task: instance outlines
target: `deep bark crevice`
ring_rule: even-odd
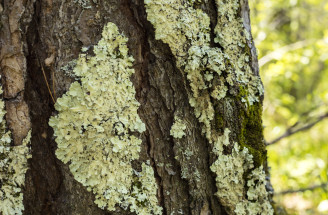
[[[40,6],[39,1],[35,5],[35,13],[32,21],[27,33],[27,42],[29,53],[27,53],[27,78],[25,96],[30,109],[32,124],[32,137],[31,141],[32,145],[32,158],[29,162],[31,167],[27,174],[26,178],[32,178],[31,184],[28,184],[24,197],[26,214],[52,213],[50,207],[54,204],[55,200],[54,196],[58,196],[59,189],[62,183],[62,178],[60,170],[56,163],[58,162],[54,154],[54,150],[56,147],[52,137],[53,134],[51,130],[47,125],[48,120],[54,110],[53,105],[50,99],[48,89],[46,88],[45,81],[42,75],[40,66],[37,59],[39,54],[37,53],[39,50],[43,50],[40,39],[41,35],[38,33]],[[51,169],[51,180],[47,175]],[[40,59],[44,59],[43,53],[41,53]],[[28,198],[33,196],[33,198]]]
[[[149,64],[159,66],[159,64],[155,61],[161,60],[162,63],[164,61],[173,62],[172,67],[176,69],[173,70],[179,71],[175,67],[175,60],[168,46],[160,41],[156,41],[156,43],[160,43],[160,47],[163,47],[165,50],[165,59],[170,58],[170,60],[164,60],[158,59],[158,57],[151,53],[150,47],[149,40],[153,43],[155,42],[154,35],[154,30],[152,25],[148,21],[144,10],[143,3],[129,1],[133,12],[134,12],[134,16],[137,21],[140,28],[143,26],[143,30],[145,41],[145,52],[148,58],[145,57],[146,65],[144,72],[146,73],[142,82],[142,83],[147,84],[147,92],[154,91],[159,93],[154,93],[159,96],[158,101],[162,100],[163,101],[167,99],[161,92],[158,85],[153,82],[151,85],[149,81],[149,73],[153,72],[149,69]],[[169,113],[171,120],[167,118],[165,119],[173,123],[173,114],[175,110],[175,105],[173,102],[173,106],[166,102],[162,102],[161,111]],[[174,158],[175,156],[173,151],[169,152],[174,168],[175,166],[177,176],[179,176],[181,171],[180,165]],[[161,180],[161,184],[160,188],[162,195],[162,200],[160,200],[165,202],[165,195],[162,176],[158,172],[160,167],[155,166],[156,174]],[[162,136],[169,136],[168,143],[170,143],[170,147],[172,150],[173,146],[171,146],[173,142],[169,134],[169,129],[161,129]],[[158,113],[154,115],[158,119],[154,121],[162,120],[163,116]],[[164,203],[163,207],[165,211],[164,215],[165,214],[169,214]],[[187,187],[188,185],[185,180],[180,178],[182,185],[184,182]],[[142,98],[141,105],[141,109],[143,109],[143,104],[144,100]],[[138,88],[136,88],[137,92],[137,100],[139,95]],[[153,157],[154,164],[158,163]],[[140,115],[143,119],[142,111],[140,111]],[[148,144],[149,148],[152,147],[152,144]],[[185,209],[189,207],[190,203],[185,207]],[[187,192],[188,200],[190,197]],[[152,158],[150,151],[149,150],[149,154]],[[171,89],[173,93],[175,93],[172,88]],[[148,132],[152,132],[151,128]],[[144,118],[145,122],[148,120]],[[156,126],[161,127],[159,124]],[[146,141],[150,143],[150,140]],[[170,209],[172,213],[172,208],[170,208]],[[139,90],[143,91],[144,89]],[[188,190],[188,186],[187,189],[183,190]],[[186,213],[189,214],[189,212]]]

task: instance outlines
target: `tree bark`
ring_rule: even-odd
[[[149,160],[153,168],[158,188],[157,195],[159,204],[163,209],[163,214],[227,214],[232,212],[225,208],[215,194],[217,190],[215,176],[210,167],[218,157],[212,152],[213,146],[202,132],[202,124],[194,114],[194,108],[189,105],[190,88],[189,81],[183,71],[176,64],[176,60],[168,44],[156,39],[154,26],[148,20],[143,0],[44,0],[1,0],[0,42],[1,46],[0,63],[6,113],[7,125],[12,134],[13,145],[19,146],[32,127],[31,149],[32,157],[28,162],[29,168],[26,174],[23,192],[25,208],[23,214],[58,214],[62,215],[81,214],[103,215],[108,214],[134,214],[119,207],[114,212],[100,209],[94,202],[94,195],[78,182],[74,178],[68,166],[57,159],[55,152],[57,147],[53,130],[48,124],[50,117],[57,114],[52,97],[56,100],[66,92],[74,80],[62,69],[79,56],[82,47],[93,47],[100,40],[103,27],[109,22],[115,23],[128,39],[129,54],[135,59],[133,66],[135,72],[131,80],[136,90],[136,99],[140,104],[138,114],[146,126],[146,131],[141,134],[142,142],[140,156],[141,161]],[[240,142],[240,134],[245,133],[246,139],[260,145],[264,143],[262,133],[261,110],[246,121],[245,106],[237,95],[239,91],[239,86],[229,89],[231,95],[213,103],[216,118],[212,123],[216,126],[218,134],[223,135],[225,128],[231,128],[230,140]],[[200,2],[197,6],[209,16],[211,30],[217,25],[217,6],[214,0]],[[187,123],[186,136],[181,139],[174,138],[169,134],[176,115]],[[242,0],[240,4],[239,16],[243,18],[245,28],[250,32],[249,10],[247,0]],[[255,48],[251,38],[248,42],[251,67],[254,75],[259,75]],[[254,105],[261,109],[262,97]],[[261,161],[267,172],[265,151],[264,153],[265,161]],[[224,49],[215,43],[212,35],[212,45]],[[271,189],[268,182],[267,189]],[[191,154],[186,156],[186,151]]]

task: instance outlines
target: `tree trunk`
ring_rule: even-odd
[[[107,23],[114,23],[120,35],[127,38],[128,55],[134,57],[132,81],[138,103],[138,114],[145,126],[145,131],[129,129],[120,139],[136,137],[141,140],[139,158],[127,163],[138,173],[133,179],[142,177],[143,167],[149,164],[152,168],[151,174],[156,182],[156,200],[162,214],[272,214],[271,199],[272,191],[268,178],[266,183],[260,178],[262,166],[267,175],[266,154],[262,132],[262,85],[259,78],[256,52],[250,33],[248,0],[173,1],[165,5],[165,1],[135,0],[45,0],[1,0],[0,40],[1,48],[0,58],[6,126],[11,133],[11,148],[20,147],[31,129],[32,133],[30,141],[31,157],[28,161],[28,169],[25,176],[25,185],[21,185],[24,209],[22,213],[34,215],[41,214],[142,214],[139,210],[144,209],[146,214],[157,214],[150,206],[149,199],[136,202],[137,210],[132,210],[132,203],[124,207],[118,201],[114,210],[107,206],[101,207],[94,201],[104,193],[96,193],[99,188],[79,182],[73,169],[74,160],[64,161],[58,157],[60,135],[57,121],[49,124],[49,118],[58,119],[62,113],[59,102],[74,81],[83,89],[83,78],[74,72],[79,63],[78,59],[83,46],[88,59],[98,59],[96,51]],[[250,180],[257,187],[267,188],[252,199]],[[5,182],[3,172],[0,176],[0,189],[3,193]],[[2,215],[20,213],[4,211],[2,204]],[[122,52],[112,59],[123,59]],[[255,213],[248,209],[254,202]],[[194,47],[199,54],[191,54]],[[89,130],[82,128],[80,135]],[[258,205],[268,205],[266,210]]]

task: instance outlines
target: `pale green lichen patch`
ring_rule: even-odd
[[[175,116],[173,125],[172,126],[170,132],[171,136],[173,136],[175,138],[181,138],[186,135],[185,133],[186,125],[179,117]]]
[[[177,60],[177,66],[185,71],[187,75],[193,95],[190,99],[190,105],[195,108],[195,113],[200,122],[204,124],[203,131],[209,139],[211,135],[210,122],[214,117],[214,111],[209,95],[204,92],[209,86],[214,73],[221,74],[221,70],[226,69],[223,62],[224,56],[219,48],[209,48],[210,40],[210,19],[203,11],[192,7],[193,1],[162,0],[158,1],[146,0],[145,2],[146,6],[147,18],[155,27],[155,38],[161,40],[169,45]]]
[[[269,214],[267,215],[274,214],[274,212],[272,206],[268,198],[268,193],[265,188],[266,182],[265,178],[266,176],[262,166],[261,167],[254,169],[248,177],[247,185],[248,189],[247,194],[247,200],[242,201],[237,204],[235,210],[236,214],[244,215],[253,214]]]
[[[24,209],[22,188],[25,182],[25,174],[28,168],[27,159],[31,158],[31,156],[29,144],[31,136],[31,130],[23,141],[22,145],[16,146],[11,146],[11,133],[6,128],[6,123],[4,119],[5,112],[4,109],[4,102],[0,99],[0,214],[5,215],[21,215]],[[2,89],[0,89],[0,94],[2,94]]]
[[[265,173],[262,166],[258,168],[254,169],[253,158],[246,147],[241,148],[235,141],[231,154],[226,155],[223,153],[224,147],[230,145],[229,138],[230,129],[225,129],[224,134],[218,137],[217,141],[214,144],[213,150],[214,154],[218,156],[218,159],[211,165],[211,169],[216,175],[216,183],[218,190],[216,194],[219,198],[221,202],[225,207],[229,208],[230,212],[233,212],[238,215],[255,214],[264,214],[269,215],[274,213],[268,197],[268,193],[265,188],[266,181],[265,178]],[[244,195],[245,183],[247,183],[248,190],[246,196]],[[250,171],[252,172],[247,175],[247,181],[244,180],[244,174]]]
[[[214,108],[210,97],[219,100],[224,98],[238,87],[248,92],[241,97],[237,97],[238,93],[232,94],[236,99],[240,99],[247,107],[260,101],[260,97],[263,93],[263,87],[259,77],[253,73],[250,63],[249,48],[246,42],[251,38],[243,24],[240,14],[240,0],[216,0],[218,19],[217,25],[214,30],[216,34],[215,42],[220,44],[223,49],[210,46],[210,19],[202,10],[194,8],[195,0],[186,1],[182,0],[145,0],[147,18],[153,25],[155,29],[155,37],[168,45],[176,59],[177,67],[185,73],[188,79],[192,93],[189,97],[189,103],[195,109],[195,114],[202,126],[202,130],[205,134],[208,141],[213,144],[214,152],[219,158],[210,168],[217,174],[217,194],[222,204],[229,208],[231,214],[243,214],[242,208],[247,205],[251,207],[263,204],[265,214],[272,214],[273,210],[268,200],[268,193],[263,191],[264,182],[259,182],[251,172],[263,167],[259,157],[254,165],[254,155],[262,152],[255,153],[256,147],[247,148],[257,143],[247,141],[254,138],[239,138],[242,140],[247,139],[242,143],[229,143],[229,130],[225,130],[224,135],[219,137],[214,125]],[[232,149],[231,154],[224,154],[224,146]],[[257,209],[247,209],[250,214],[257,214]],[[248,188],[245,184],[244,176],[251,177],[247,180]],[[261,169],[260,173],[263,177],[266,173]],[[250,196],[245,195],[250,191]]]
[[[138,179],[135,181],[140,182],[132,186],[132,197],[131,197],[126,201],[131,205],[129,210],[137,212],[137,214],[162,214],[162,208],[157,206],[158,202],[157,197],[156,199],[157,189],[157,185],[154,177],[154,173],[152,167],[147,164],[143,163],[142,166],[142,170],[143,171],[138,174],[137,173]],[[147,204],[155,207],[152,208],[150,207],[146,207],[138,208],[139,203],[140,204]],[[137,185],[140,183],[140,186]],[[130,205],[125,205],[128,206]]]
[[[161,209],[158,205],[156,196],[157,188],[152,167],[142,163],[142,170],[140,174],[132,168],[131,162],[139,158],[141,140],[130,132],[145,132],[145,126],[138,115],[137,110],[140,104],[135,98],[135,90],[130,78],[134,72],[132,68],[133,58],[128,55],[127,38],[120,34],[116,25],[108,22],[102,33],[102,38],[94,48],[94,56],[90,57],[81,53],[73,72],[79,78],[80,82],[74,82],[67,93],[57,100],[55,107],[59,114],[49,120],[49,124],[53,127],[58,147],[56,151],[56,156],[65,163],[69,163],[70,169],[75,179],[95,194],[95,203],[102,209],[106,208],[111,211],[115,211],[115,205],[139,214],[161,214]]]
[[[216,0],[218,17],[218,21],[216,26],[214,30],[216,34],[214,41],[220,44],[224,48],[224,52],[229,58],[230,63],[233,65],[233,71],[229,72],[231,74],[230,79],[236,80],[239,86],[241,85],[245,87],[249,93],[248,92],[247,98],[242,101],[246,103],[246,101],[251,105],[255,102],[259,102],[259,96],[263,95],[264,91],[261,81],[259,77],[254,75],[253,74],[251,67],[249,64],[249,55],[246,50],[250,48],[247,45],[247,40],[250,40],[250,36],[243,24],[243,21],[239,14],[240,4],[240,0],[230,0],[228,1]]]
[[[211,96],[219,101],[227,95],[229,88],[235,85],[241,85],[248,90],[247,98],[242,101],[247,105],[246,101],[251,105],[256,102],[263,93],[263,88],[260,80],[257,76],[252,74],[252,70],[249,64],[249,58],[248,53],[244,51],[246,44],[246,31],[243,26],[242,19],[237,17],[237,12],[239,8],[239,2],[234,0],[223,2],[217,0],[218,10],[218,24],[215,29],[217,36],[215,41],[220,43],[224,48],[224,53],[220,48],[210,47],[210,20],[206,13],[199,9],[194,9],[193,5],[196,1],[170,0],[145,0],[147,16],[148,20],[155,26],[155,38],[168,44],[177,61],[177,66],[185,72],[190,83],[192,96],[189,100],[192,107],[194,107],[196,116],[203,125],[203,131],[208,139],[212,142],[211,131],[211,122],[214,118],[214,111],[213,106],[210,100]],[[220,76],[220,85],[214,86],[212,82],[215,75]],[[210,96],[208,95],[208,91],[210,91]],[[224,72],[225,76],[221,76]]]

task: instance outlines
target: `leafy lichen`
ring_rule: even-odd
[[[236,205],[235,212],[237,214],[243,215],[254,214],[274,214],[274,211],[270,202],[268,198],[268,193],[265,186],[266,184],[266,180],[265,178],[266,176],[262,166],[260,166],[252,171],[250,175],[248,175],[247,185],[248,189],[247,194],[247,200],[244,200],[240,202]]]
[[[210,48],[210,18],[202,10],[192,8],[193,1],[182,1],[168,0],[154,1],[149,0],[145,1],[148,20],[155,26],[155,38],[161,40],[169,45],[177,60],[177,66],[185,71],[190,82],[190,86],[193,94],[189,100],[191,106],[194,107],[196,116],[203,125],[203,131],[209,139],[211,135],[210,122],[214,117],[214,111],[208,94],[203,92],[209,87],[209,82],[214,73],[221,75],[221,70],[225,69],[224,62],[224,55],[219,48]]]
[[[258,104],[260,103],[260,97],[263,93],[263,87],[259,77],[253,73],[250,63],[250,58],[246,43],[250,39],[250,35],[243,25],[243,21],[240,15],[240,0],[216,1],[218,18],[217,25],[214,30],[216,36],[214,41],[224,48],[210,47],[210,20],[206,13],[199,9],[195,9],[194,5],[195,1],[171,0],[145,0],[147,18],[155,28],[155,37],[168,44],[176,59],[177,65],[186,75],[190,84],[191,94],[188,101],[195,111],[195,115],[202,125],[202,129],[208,141],[213,144],[214,153],[218,156],[218,160],[210,167],[217,176],[217,194],[221,202],[229,209],[231,214],[245,214],[242,210],[247,204],[251,206],[258,205],[263,203],[267,209],[265,214],[272,214],[273,211],[268,199],[268,194],[265,190],[264,183],[260,186],[258,181],[254,186],[262,189],[254,189],[252,180],[255,184],[255,177],[252,172],[261,167],[266,155],[264,146],[259,141],[262,130],[259,126],[261,122]],[[224,147],[230,145],[228,136],[230,131],[225,129],[223,137],[217,134],[222,131],[225,124],[223,118],[217,114],[214,119],[214,112],[212,100],[220,101],[237,87],[241,86],[244,90],[238,98],[244,103],[247,112],[243,114],[243,122],[239,143],[234,141],[231,154],[224,154]],[[258,209],[249,208],[247,214],[256,214]],[[245,187],[245,174],[248,178],[249,188]],[[248,191],[252,191],[251,197],[245,196]],[[259,170],[262,176],[265,176],[265,172]],[[255,198],[256,194],[260,198]]]
[[[28,168],[27,159],[31,158],[30,149],[29,144],[31,136],[31,130],[23,141],[21,145],[15,146],[11,146],[11,132],[7,131],[6,124],[4,117],[5,113],[4,106],[4,101],[0,99],[0,214],[5,215],[11,215],[15,214],[20,215],[22,214],[24,209],[22,188],[25,182],[25,174]],[[0,86],[0,94],[2,94],[2,89]]]
[[[170,133],[174,138],[181,138],[186,135],[185,133],[186,125],[179,117],[175,116],[174,121],[174,123],[171,128]]]
[[[248,89],[247,99],[250,104],[259,101],[259,96],[263,95],[263,88],[259,77],[253,75],[252,70],[249,64],[249,55],[244,52],[248,33],[243,26],[242,19],[237,17],[237,9],[240,7],[238,1],[234,0],[225,2],[217,1],[218,9],[218,23],[215,30],[217,36],[215,40],[224,48],[224,53],[220,48],[214,47],[210,47],[210,20],[206,13],[199,9],[194,9],[193,5],[195,1],[184,1],[162,0],[158,1],[146,0],[145,2],[146,6],[147,18],[155,27],[155,38],[161,40],[168,44],[177,61],[177,66],[185,72],[189,81],[192,92],[192,96],[189,100],[191,106],[195,108],[195,112],[196,116],[203,125],[203,131],[208,139],[211,139],[211,126],[210,124],[214,117],[214,110],[209,96],[219,100],[226,96],[229,88],[235,85],[241,85]],[[213,85],[212,80],[215,75],[220,76],[220,85]],[[210,90],[210,96],[207,93]]]
[[[268,197],[268,193],[265,187],[266,183],[265,179],[266,175],[261,164],[258,168],[254,168],[253,156],[250,152],[247,147],[242,147],[235,141],[231,154],[225,155],[224,152],[224,147],[230,145],[229,137],[230,129],[225,129],[224,134],[218,137],[217,141],[214,144],[213,150],[214,154],[218,156],[218,159],[211,165],[211,169],[216,175],[216,185],[218,189],[217,195],[224,206],[228,208],[229,212],[237,215],[256,214],[273,214],[273,210]],[[247,191],[247,196],[244,195],[245,182],[248,188]],[[245,180],[244,174],[250,172]]]
[[[216,173],[216,183],[218,190],[216,194],[219,198],[222,204],[228,208],[233,211],[237,203],[243,201],[244,197],[243,193],[244,191],[244,179],[243,177],[245,169],[253,168],[252,160],[252,156],[248,153],[248,149],[244,147],[242,151],[240,150],[240,146],[235,142],[231,154],[227,155],[223,155],[224,146],[230,146],[229,137],[230,130],[225,128],[224,134],[218,137],[217,141],[214,143],[213,150],[214,154],[218,156],[218,158],[211,166],[212,172]]]
[[[69,163],[70,169],[75,179],[95,194],[95,202],[100,208],[114,211],[117,205],[129,210],[138,214],[161,214],[161,207],[157,206],[158,201],[156,196],[157,188],[152,167],[143,163],[141,173],[134,170],[131,165],[132,161],[139,158],[141,140],[130,132],[145,132],[145,126],[136,112],[140,104],[135,98],[135,89],[129,77],[135,72],[132,68],[133,58],[128,55],[127,38],[120,34],[116,25],[108,22],[102,33],[102,38],[94,48],[94,56],[89,57],[85,54],[81,54],[73,71],[75,75],[79,77],[80,81],[72,83],[68,92],[56,101],[55,107],[59,114],[50,119],[49,124],[53,127],[58,147],[56,151],[56,156],[65,163]]]
[[[237,80],[238,85],[246,89],[247,93],[246,97],[241,101],[246,102],[246,99],[251,106],[254,102],[259,102],[259,98],[264,92],[263,87],[261,81],[259,77],[253,74],[252,69],[249,63],[250,54],[249,49],[247,45],[247,41],[251,39],[249,33],[243,25],[243,21],[239,14],[240,6],[240,0],[234,0],[224,1],[216,0],[218,17],[217,24],[214,30],[216,34],[215,41],[221,45],[224,49],[224,53],[229,56],[229,62],[233,67],[233,71],[228,74],[229,79]],[[231,81],[227,80],[227,82],[233,82]]]

